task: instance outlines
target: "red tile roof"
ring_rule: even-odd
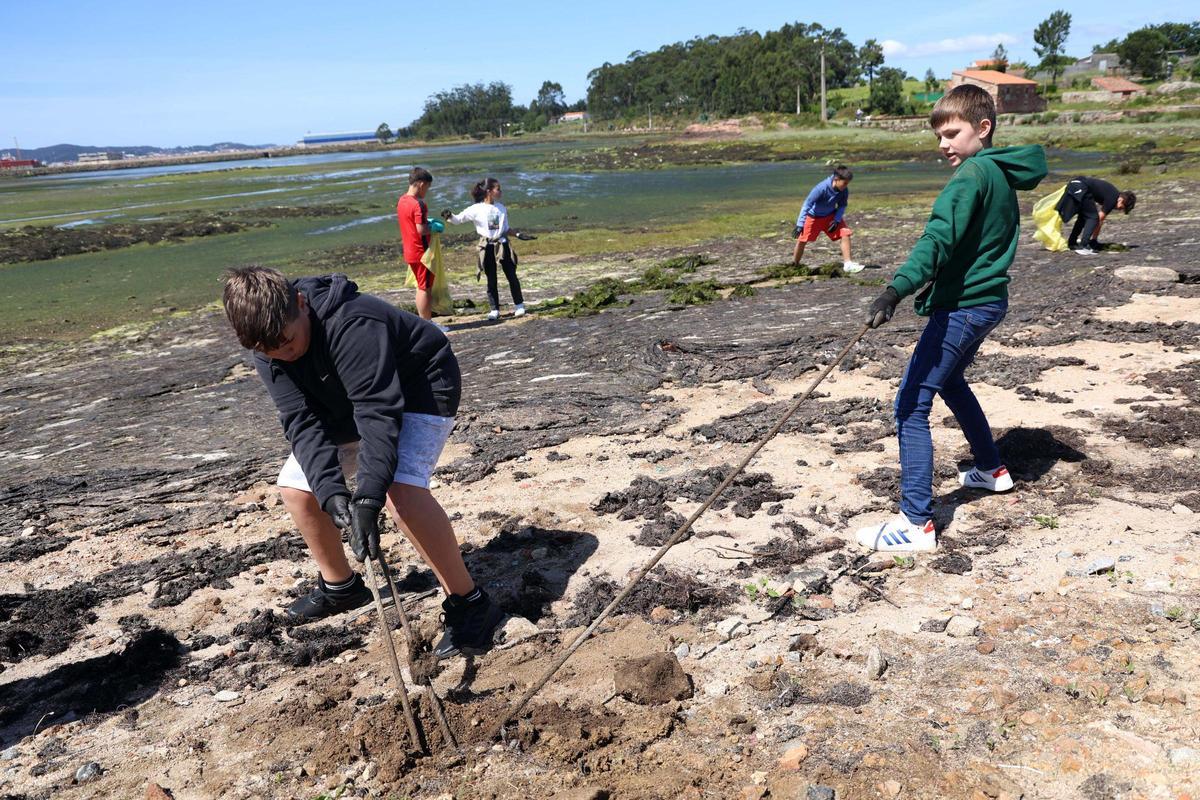
[[[1146,91],[1145,88],[1123,77],[1098,77],[1092,79],[1091,83],[1095,88],[1116,93],[1142,93]]]
[[[968,69],[964,70],[956,70],[953,74],[979,81],[995,84],[1008,84],[1037,85],[1036,81],[993,70],[983,70]]]

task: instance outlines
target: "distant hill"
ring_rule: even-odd
[[[275,145],[252,145],[230,142],[222,142],[209,145],[202,145],[167,148],[148,146],[84,146],[72,144],[60,144],[39,148],[21,149],[21,158],[36,159],[44,163],[65,162],[76,161],[80,153],[99,152],[116,152],[134,155],[181,155],[199,152],[232,149],[259,149],[272,147]]]

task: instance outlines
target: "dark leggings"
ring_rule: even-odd
[[[1084,184],[1073,181],[1068,184],[1065,193],[1057,208],[1064,223],[1069,222],[1072,217],[1077,217],[1068,240],[1069,247],[1074,250],[1081,242],[1086,245],[1093,240],[1099,221],[1099,216],[1096,202]]]
[[[487,282],[487,296],[490,308],[497,311],[500,307],[498,288],[497,266],[495,254],[498,245],[488,245],[483,255],[483,267]],[[516,271],[516,264],[511,257],[502,257],[500,266],[503,271],[510,288],[513,302],[518,305],[523,304],[523,296],[519,280]]]

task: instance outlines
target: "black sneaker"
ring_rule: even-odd
[[[301,624],[318,620],[363,607],[373,602],[372,592],[359,574],[355,573],[352,584],[348,589],[330,590],[322,576],[318,575],[317,585],[307,594],[294,601],[287,609],[288,615],[295,621]],[[392,599],[389,588],[384,586],[381,590],[381,598],[385,605],[391,605]]]
[[[445,631],[433,652],[436,658],[440,660],[459,655],[479,655],[491,649],[495,631],[506,614],[499,606],[495,605],[480,587],[469,598],[457,595],[449,595],[443,602]]]

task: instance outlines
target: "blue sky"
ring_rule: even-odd
[[[1032,59],[1032,30],[1054,7],[1066,9],[1074,17],[1068,52],[1083,55],[1094,45],[1151,22],[1195,20],[1194,2],[1160,0],[1142,5],[1113,0],[1055,4],[1017,0],[948,3],[880,2],[812,4],[763,0],[744,6],[724,0],[579,3],[532,1],[458,4],[220,0],[186,4],[121,0],[100,5],[80,0],[47,0],[5,6],[0,81],[0,150],[10,147],[15,136],[25,148],[66,142],[93,145],[184,145],[216,142],[289,143],[308,132],[372,129],[381,122],[397,125],[411,123],[431,92],[468,82],[502,80],[512,85],[517,102],[528,102],[544,79],[560,81],[570,101],[585,95],[589,70],[606,62],[621,62],[631,52],[710,33],[729,34],[741,28],[764,31],[795,20],[842,28],[856,45],[871,37],[886,42],[887,63],[921,76],[929,66],[942,77],[1004,42],[1013,59]]]

